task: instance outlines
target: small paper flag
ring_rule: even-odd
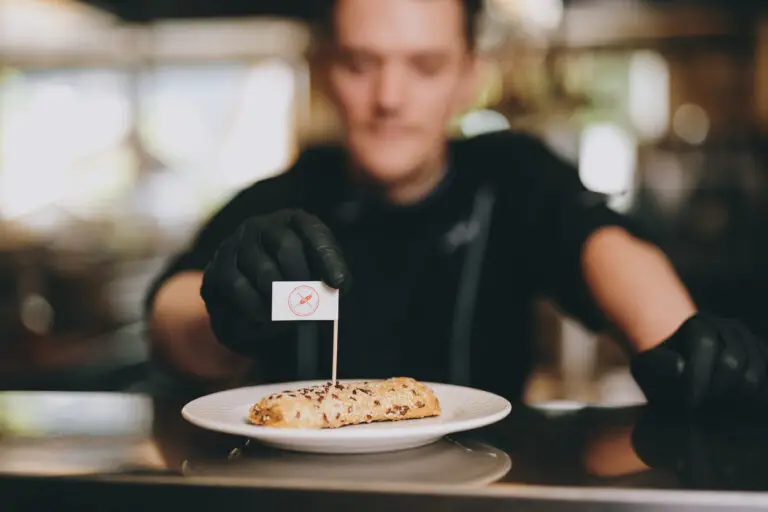
[[[330,287],[320,281],[285,281],[273,283],[272,298],[272,321],[331,320],[338,320],[339,291]]]

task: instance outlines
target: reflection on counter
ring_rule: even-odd
[[[445,439],[421,448],[380,454],[354,455],[312,455],[269,450],[249,442],[241,449],[234,449],[227,461],[187,460],[183,465],[183,473],[188,476],[228,477],[233,478],[254,478],[279,482],[305,482],[334,484],[369,483],[408,485],[442,484],[462,486],[478,486],[487,485],[504,477],[512,466],[512,461],[505,452],[488,445],[471,441],[465,442]]]

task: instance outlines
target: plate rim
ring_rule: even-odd
[[[444,436],[448,434],[472,430],[493,424],[506,418],[512,412],[512,403],[500,395],[480,389],[447,383],[418,381],[430,387],[467,390],[486,396],[500,403],[499,411],[479,417],[423,426],[387,429],[355,429],[354,425],[341,429],[283,429],[262,427],[246,423],[238,424],[219,422],[194,416],[191,411],[195,406],[219,396],[256,388],[276,386],[290,389],[329,382],[326,380],[306,380],[281,383],[258,384],[214,392],[191,400],[182,407],[181,414],[184,419],[194,425],[204,429],[227,434],[265,440],[304,440],[308,441],[335,440],[361,440],[370,439]],[[338,379],[339,382],[378,382],[386,379]],[[245,429],[254,431],[247,434]]]

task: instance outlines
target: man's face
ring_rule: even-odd
[[[444,144],[446,127],[451,117],[467,106],[472,91],[474,63],[463,29],[464,13],[459,0],[338,0],[334,20],[334,50],[329,71],[331,91],[345,126],[348,146],[355,161],[372,179],[383,184],[409,180]]]

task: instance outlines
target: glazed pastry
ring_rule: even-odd
[[[337,428],[350,425],[386,421],[395,421],[439,416],[441,411],[438,399],[429,387],[411,378],[398,377],[382,381],[326,384],[303,389],[291,390],[266,397],[251,407],[249,415],[250,423],[263,426],[312,429]]]

